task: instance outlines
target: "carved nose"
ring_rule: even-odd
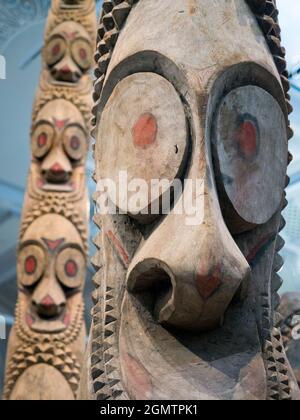
[[[245,258],[229,232],[219,212],[211,203],[210,194],[204,196],[203,222],[195,226],[190,226],[185,223],[185,215],[169,215],[161,225],[159,229],[155,230],[137,251],[129,267],[127,277],[127,290],[136,296],[145,308],[149,310],[159,323],[185,330],[202,331],[214,329],[222,323],[227,309],[236,296],[242,296],[250,277],[250,268]],[[162,246],[162,238],[167,242]]]
[[[72,83],[76,83],[80,78],[81,77],[81,73],[78,68],[72,65],[68,64],[63,64],[65,65],[57,64],[59,65],[53,67],[51,71],[52,75],[55,79],[59,81],[63,81]]]
[[[46,170],[43,172],[44,176],[48,182],[53,183],[63,183],[68,181],[70,177],[70,172],[67,171],[57,162],[50,167],[50,169]]]
[[[49,295],[46,295],[39,303],[34,301],[33,303],[39,316],[42,318],[44,318],[48,319],[57,317],[62,314],[63,310],[64,310],[65,306],[63,303],[59,305],[55,303],[54,299]]]

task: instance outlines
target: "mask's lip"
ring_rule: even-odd
[[[53,184],[45,182],[43,179],[39,178],[37,181],[37,187],[45,191],[62,192],[74,192],[75,190],[74,184],[72,181],[68,183],[62,184]]]

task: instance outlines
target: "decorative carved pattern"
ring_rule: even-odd
[[[170,378],[166,384],[161,377],[171,377],[171,372],[163,368],[166,359],[170,360],[169,367],[179,359],[184,360],[184,351],[177,342],[188,344],[189,339],[183,334],[174,335],[179,341],[174,340],[148,316],[143,301],[130,290],[126,292],[119,289],[129,275],[127,267],[136,263],[135,253],[145,231],[146,244],[154,234],[152,228],[140,231],[131,218],[123,216],[111,217],[101,217],[96,215],[94,219],[101,232],[93,241],[100,250],[92,260],[97,272],[94,279],[96,288],[93,297],[94,303],[90,353],[93,394],[97,399],[160,398],[171,395],[166,388],[173,389]],[[113,1],[108,0],[104,2],[98,30],[94,92],[93,127],[92,135],[96,138],[96,168],[100,157],[98,147],[103,138],[99,139],[99,131],[104,119],[103,115],[113,89],[124,77],[137,72],[158,72],[176,84],[179,92],[184,78],[177,82],[174,64],[161,56],[163,48],[158,47],[158,54],[147,51],[156,50],[154,30],[146,35],[141,28],[148,11],[150,25],[162,25],[161,15],[166,16],[167,5],[159,5],[141,0]],[[278,210],[268,222],[246,227],[233,237],[252,269],[252,291],[248,293],[255,296],[260,342],[263,352],[263,360],[259,363],[265,363],[265,376],[260,383],[258,378],[262,371],[254,365],[246,368],[248,375],[256,377],[257,385],[256,398],[275,400],[298,398],[293,376],[287,362],[280,331],[276,327],[278,318],[277,309],[279,301],[278,291],[282,283],[277,273],[283,264],[278,254],[284,244],[278,233],[284,228],[284,222]],[[278,11],[274,1],[245,0],[255,17],[268,45],[270,51],[264,50],[264,58],[269,71],[275,63],[270,75],[264,77],[262,67],[256,73],[241,64],[234,78],[251,78],[251,83],[269,90],[267,79],[279,75],[286,102],[281,107],[286,116],[292,111],[290,103],[288,75],[286,70],[285,51],[280,44],[280,29],[278,23]],[[228,328],[244,328],[229,314],[226,325],[215,333],[202,334],[197,345],[193,337],[194,352],[204,342],[203,346],[218,353],[216,347],[219,342],[219,352],[222,353],[222,338]],[[177,382],[172,397],[186,395],[179,388],[191,385],[184,373],[174,369]],[[240,2],[241,12],[254,28],[254,22],[243,2]],[[213,396],[215,376],[206,377],[209,386],[204,389]],[[127,262],[120,264],[117,255],[122,248],[127,256]],[[228,313],[239,313],[238,317],[244,318],[243,309],[234,308]],[[183,96],[190,99],[194,97],[187,87]],[[288,121],[287,128],[287,139],[291,138],[293,134]],[[134,25],[138,20],[140,25],[133,41]],[[160,275],[158,270],[145,274],[154,278]],[[201,72],[201,86],[205,86],[206,75]],[[143,241],[139,249],[140,255],[147,246]],[[127,32],[126,23],[131,11],[132,15]],[[98,182],[101,171],[95,172],[94,179]],[[194,395],[201,399],[203,395],[193,389]],[[159,351],[163,347],[164,361],[159,356]],[[145,40],[143,47],[138,40],[140,35]],[[212,22],[210,28],[213,33],[217,24]],[[250,52],[255,57],[255,41]],[[255,336],[255,331],[248,336],[250,342]],[[202,351],[208,359],[213,356],[208,352]],[[179,348],[176,360],[173,347]],[[242,392],[238,398],[250,398]],[[143,341],[145,358],[139,341]],[[191,13],[197,15],[197,4]],[[269,60],[269,51],[273,58],[273,65]],[[151,346],[153,340],[156,346],[146,349],[147,345]],[[235,81],[236,87],[240,87],[241,81]],[[289,154],[287,160],[289,164],[293,157]],[[282,209],[288,203],[283,199]],[[198,374],[199,387],[203,385]],[[173,31],[169,27],[168,39]],[[155,393],[156,386],[160,389],[160,393]],[[248,303],[244,303],[244,310],[246,312]],[[267,379],[267,389],[262,385]],[[199,364],[206,362],[199,357]],[[197,73],[193,68],[193,80]],[[148,365],[157,371],[146,369]],[[228,13],[230,13],[230,2],[228,2]],[[101,167],[106,164],[102,158]],[[247,295],[247,289],[240,292]],[[180,4],[184,16],[184,6]],[[279,102],[281,93],[277,92]],[[125,350],[133,352],[134,357]],[[150,61],[156,64],[151,67]],[[212,6],[216,12],[217,6]],[[240,386],[238,381],[234,386]],[[210,187],[207,194],[211,194]],[[282,186],[279,191],[283,193]]]
[[[46,60],[48,45],[53,35],[60,37],[74,26],[74,21],[83,18],[89,34],[80,48],[92,49],[95,25],[95,4],[91,0],[53,1],[52,8],[48,16],[42,74],[34,105],[31,135],[32,158],[20,232],[18,259],[18,280],[19,292],[15,323],[10,337],[4,395],[4,399],[75,399],[78,387],[85,346],[85,327],[83,321],[83,304],[82,293],[84,285],[88,247],[88,221],[89,217],[85,170],[89,139],[89,112],[91,104],[92,83],[88,72],[91,63],[80,64],[76,77],[66,78],[64,73],[53,73]]]

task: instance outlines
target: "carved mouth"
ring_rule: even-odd
[[[67,183],[60,184],[60,183],[54,184],[56,183],[49,183],[45,181],[41,178],[40,177],[37,181],[37,187],[45,191],[62,192],[74,192],[75,190],[75,186],[73,182],[71,181]]]
[[[66,67],[62,67],[61,69],[57,69],[53,68],[51,71],[53,78],[59,81],[62,81],[72,83],[76,83],[81,78],[82,74],[78,71],[73,72],[70,68]]]
[[[60,314],[56,316],[52,316],[44,314],[37,313],[35,309],[30,309],[26,315],[26,323],[29,328],[33,331],[40,333],[59,333],[65,331],[69,327],[71,319],[71,315],[66,308]]]

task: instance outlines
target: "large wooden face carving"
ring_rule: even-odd
[[[78,23],[70,21],[71,22],[65,22],[57,26],[51,33],[48,38],[45,48],[45,57],[46,63],[53,77],[59,82],[67,82],[74,83],[78,81],[82,76],[86,72],[90,69],[92,63],[93,53],[91,45],[92,43],[87,31]]]
[[[104,372],[94,378],[94,391],[98,398],[167,399],[258,399],[267,394],[266,384],[274,367],[262,357],[266,343],[279,341],[278,334],[272,335],[274,314],[280,282],[276,273],[281,263],[276,253],[282,245],[276,239],[280,228],[288,159],[288,118],[284,92],[285,76],[280,77],[270,50],[252,12],[245,1],[232,0],[222,2],[167,0],[160,2],[140,0],[133,7],[113,49],[109,42],[114,27],[119,28],[117,9],[104,14],[100,26],[99,58],[95,97],[96,180],[111,179],[117,187],[122,181],[119,173],[127,172],[128,182],[142,178],[149,187],[153,180],[203,181],[203,191],[199,194],[191,192],[192,197],[201,199],[200,222],[193,225],[187,224],[187,213],[179,208],[180,200],[176,197],[167,214],[146,215],[115,203],[121,212],[116,215],[95,216],[102,232],[94,242],[102,248],[95,260],[95,266],[104,267],[94,279],[98,285],[93,340],[103,346],[92,352],[92,371]],[[146,200],[144,208],[148,209],[168,191],[161,189],[158,194]],[[115,384],[104,391],[98,387],[98,383]]]
[[[64,191],[69,192],[77,190],[81,181],[81,176],[84,171],[84,165],[88,147],[87,142],[87,134],[84,120],[79,110],[70,102],[61,99],[52,101],[45,105],[38,114],[32,130],[32,152],[36,165],[36,174],[35,181],[36,187],[44,191]]]
[[[34,332],[43,333],[58,333],[67,329],[75,318],[77,306],[81,301],[81,292],[83,287],[86,269],[86,260],[81,238],[73,224],[61,216],[55,215],[45,215],[33,222],[22,238],[20,246],[18,262],[18,280],[24,306],[25,313],[21,320]]]

